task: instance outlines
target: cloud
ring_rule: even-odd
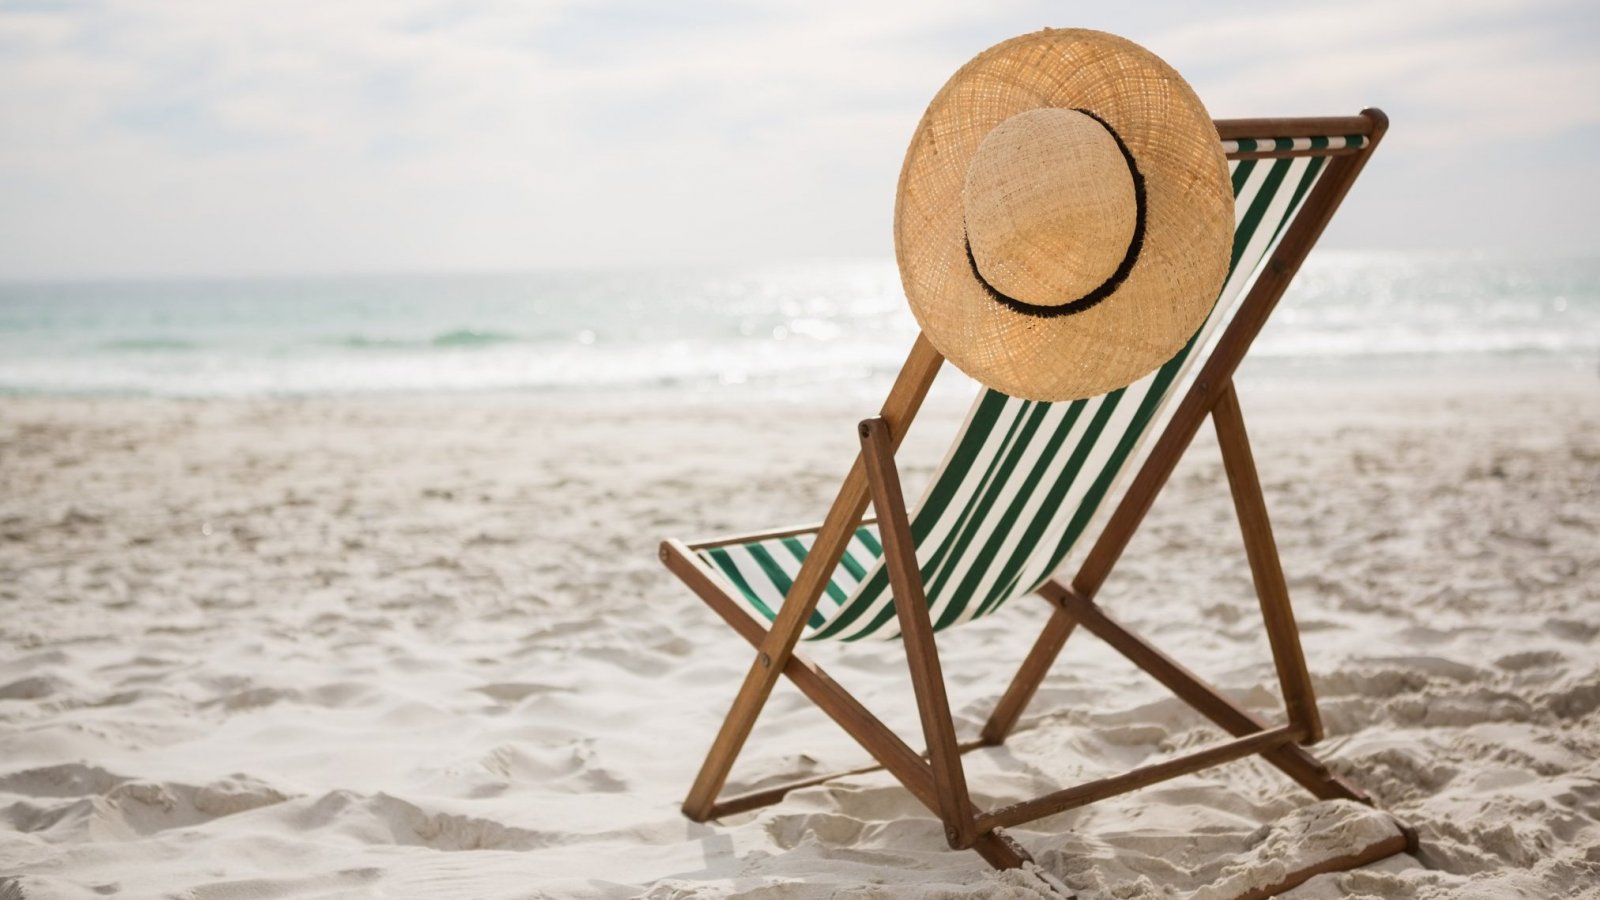
[[[0,3],[0,276],[515,268],[886,254],[899,158],[921,111],[941,82],[979,48],[1059,16],[1057,5],[818,1],[814,3],[492,2],[467,5],[409,0],[348,0],[335,4],[169,0],[159,5]],[[1548,245],[1594,247],[1596,230],[1577,206],[1597,199],[1594,187],[1563,190],[1556,177],[1596,179],[1589,158],[1549,159],[1550,150],[1600,124],[1593,18],[1575,3],[1427,2],[1195,9],[1174,3],[1094,10],[1083,24],[1128,34],[1178,65],[1219,115],[1339,113],[1382,104],[1397,122],[1381,165],[1411,175],[1404,206],[1365,187],[1351,198],[1340,240],[1459,246]],[[1500,204],[1518,223],[1429,218],[1427,209],[1458,207],[1484,157],[1508,166],[1540,166],[1538,204]],[[1405,219],[1425,223],[1409,229],[1367,226]]]
[[[1570,42],[1560,22],[1561,4],[1495,1],[1394,3],[1366,0],[1197,23],[1153,36],[1150,44],[1190,73],[1215,111],[1233,115],[1258,114],[1261,109],[1297,109],[1309,104],[1350,104],[1352,97],[1370,98],[1406,118],[1408,141],[1435,149],[1468,141],[1543,140],[1600,122],[1600,61],[1591,42]]]

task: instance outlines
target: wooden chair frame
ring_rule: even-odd
[[[1251,344],[1388,127],[1384,113],[1370,108],[1353,117],[1217,120],[1220,139],[1362,135],[1368,139],[1362,148],[1251,151],[1229,154],[1234,159],[1319,155],[1333,157],[1282,238],[1071,581],[1050,580],[1038,592],[1055,609],[976,740],[959,743],[950,712],[893,454],[944,360],[920,334],[878,415],[859,424],[861,448],[770,628],[756,621],[696,557],[697,550],[814,530],[794,529],[690,543],[663,541],[660,559],[758,652],[682,808],[690,820],[701,821],[774,804],[790,791],[849,774],[885,769],[943,821],[950,847],[974,850],[996,868],[1020,866],[1030,857],[1003,829],[1235,759],[1257,754],[1321,799],[1343,798],[1371,804],[1365,792],[1334,774],[1303,747],[1323,737],[1320,719],[1232,377]],[[1093,600],[1208,414],[1215,428],[1287,711],[1287,724],[1272,727],[1112,618]],[[1232,741],[990,811],[973,807],[960,755],[976,747],[1000,745],[1012,730],[1072,631],[1079,625],[1101,638],[1231,735]],[[851,536],[864,518],[869,499],[875,512],[927,748],[926,755],[913,749],[795,647]],[[875,757],[877,766],[806,779],[720,800],[729,771],[781,673]],[[1414,847],[1410,831],[1339,862],[1346,869]]]

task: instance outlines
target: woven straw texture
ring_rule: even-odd
[[[1171,357],[1195,331],[1215,301],[1229,267],[1234,202],[1218,135],[1201,101],[1172,67],[1134,43],[1102,32],[1064,28],[1021,36],[992,47],[961,68],[936,95],[915,132],[902,170],[895,211],[896,257],[912,311],[931,342],[957,367],[987,386],[1024,399],[1054,401],[1091,397],[1130,384]],[[1043,318],[999,303],[973,271],[974,261],[994,290],[1043,308],[1072,301],[1105,280],[1127,254],[1135,219],[1129,166],[1107,129],[1121,139],[1142,178],[1145,204],[1142,242],[1129,272],[1101,302],[1069,314]]]
[[[1006,120],[983,138],[968,168],[963,197],[966,232],[977,268],[999,293],[1051,308],[1090,293],[1114,275],[1126,256],[1136,230],[1136,191],[1132,176],[1114,138],[1099,122],[1075,110],[1041,108],[1020,113]]]

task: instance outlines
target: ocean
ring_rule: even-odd
[[[630,269],[499,274],[25,283],[0,283],[0,393],[228,397],[485,392],[570,392],[710,394],[836,390],[882,393],[916,333],[891,259],[733,268]],[[1551,364],[1593,376],[1600,371],[1600,260],[1514,260],[1472,255],[1320,252],[1308,261],[1251,354],[1252,372],[1328,371],[1358,373],[1421,367],[1454,369]]]

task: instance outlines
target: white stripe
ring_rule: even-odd
[[[788,547],[784,546],[781,539],[766,542],[768,552],[777,560],[779,565],[790,578],[791,582],[796,579],[803,561],[794,559],[793,554]],[[838,604],[825,589],[820,597],[817,609],[825,618],[835,612]],[[816,532],[790,536],[804,547],[808,558],[816,537]],[[841,566],[835,566],[834,576],[844,572]]]
[[[783,593],[778,590],[759,563],[751,554],[747,545],[723,547],[729,558],[745,581],[765,604],[776,613],[780,610],[784,599]]]
[[[735,605],[764,628],[770,626],[770,621],[758,611],[741,589],[729,577],[715,559],[711,557],[709,550],[696,552],[697,556],[714,579],[720,582],[728,596],[738,601]],[[757,583],[751,587],[759,591],[761,584]]]
[[[1103,468],[1111,453],[1124,436],[1126,426],[1119,427],[1120,421],[1129,421],[1153,388],[1159,370],[1128,387],[1100,436],[1098,444],[1080,469],[1076,480],[1060,503],[1053,509],[1036,508],[1030,511],[1024,521],[1024,527],[1042,517],[1055,524],[1043,531],[1028,559],[1017,568],[1015,578],[1007,594],[990,606],[991,611],[1018,595],[1032,588],[1030,574],[1046,565],[1059,546],[1066,527],[1077,510],[1077,501],[1073,500],[1074,495],[1081,496]],[[1098,408],[1087,410],[1065,447],[1076,447]],[[1070,450],[1060,454],[1060,464],[1054,467],[1048,484],[1053,485],[1061,479],[1071,454]],[[1012,551],[1009,544],[1003,558],[1010,559]]]
[[[884,580],[885,587],[874,595],[864,596],[861,587],[871,581],[879,570],[885,568],[885,561],[880,558],[876,564],[868,568],[856,592],[839,610],[839,615],[865,604],[866,608],[847,629],[835,636],[839,639],[846,639],[862,631],[892,602],[892,591],[887,585],[886,575]],[[833,623],[831,619],[824,627]]]
[[[953,553],[943,561],[938,574],[951,573],[929,599],[931,618],[937,622],[955,597],[955,588],[971,566],[969,557],[980,552],[1022,486],[1022,474],[1030,470],[1042,453],[1048,437],[1064,418],[1070,403],[1049,404],[1044,414],[1044,420],[1029,441],[1020,447],[1022,454],[1009,479],[999,485],[991,484],[985,486],[985,495],[999,492],[983,520],[968,521],[961,534],[951,533],[947,541],[952,542],[971,534],[965,553],[958,557]],[[1020,428],[1021,420],[1034,415],[1039,407],[1036,403],[1025,416],[1013,416]],[[1003,454],[1008,457],[1019,449],[1015,443]],[[1004,461],[996,457],[994,464],[999,465]]]
[[[953,532],[962,515],[974,501],[980,486],[985,487],[982,480],[1001,454],[1002,449],[1010,450],[1003,442],[1016,423],[1024,408],[1030,406],[1026,401],[1015,398],[1008,398],[967,473],[938,520],[933,525],[918,550],[919,565],[926,565],[938,548],[953,536]]]
[[[930,602],[936,606],[933,617],[936,622],[947,613],[948,606],[962,596],[957,593],[960,584],[974,565],[981,565],[987,578],[991,563],[998,566],[998,560],[985,560],[983,556],[984,547],[999,526],[1006,511],[1014,503],[1028,472],[1036,465],[1050,437],[1061,426],[1073,404],[1069,402],[1049,404],[1042,422],[1021,450],[1022,455],[1012,469],[1011,478],[997,487],[993,484],[985,486],[985,493],[992,495],[998,490],[983,520],[967,522],[962,535],[952,534],[949,539],[952,543],[964,535],[970,535],[965,549],[958,554],[950,553],[939,570],[944,579]],[[970,601],[957,619],[963,621],[970,608]],[[1013,446],[1006,451],[1008,456],[1018,450]],[[1029,417],[1035,414],[1036,406],[1028,411]],[[1087,403],[1091,406],[1097,401],[1092,397]]]
[[[1248,209],[1265,183],[1267,173],[1272,166],[1272,161],[1257,161],[1236,195],[1235,206],[1235,222],[1240,217],[1243,211]],[[1234,176],[1242,163],[1236,162],[1229,162],[1230,177]],[[1241,265],[1230,274],[1230,280],[1245,268]]]
[[[962,484],[963,494],[970,493],[961,510],[947,511],[948,526],[938,543],[927,548],[926,554],[929,558],[939,549],[949,549],[964,536],[977,531],[968,547],[984,539],[985,525],[992,527],[996,505],[992,505],[986,519],[977,518],[975,509],[969,510],[997,490],[1009,495],[1016,490],[1015,478],[1008,484],[997,484],[990,480],[981,484],[983,477],[968,477],[975,490],[966,492],[967,484]],[[954,597],[954,587],[967,569],[963,556],[948,551],[937,570],[928,573],[930,616],[936,623]],[[1006,402],[1003,415],[997,420],[995,431],[1007,432],[1020,428],[1027,417],[1035,414],[1038,405],[1011,398]],[[1018,451],[1019,445],[1014,441],[1003,448],[996,446],[994,453],[985,453],[970,471],[980,471],[986,476],[991,468],[1000,466],[1005,458]],[[1035,447],[1020,446],[1024,454],[1037,451]],[[959,521],[961,512],[973,513],[964,521]],[[1045,414],[1049,416],[1054,410],[1049,409]],[[1022,415],[1026,406],[1028,415]]]
[[[961,564],[963,568],[973,565],[983,566],[983,574],[957,621],[966,621],[974,617],[976,610],[1012,557],[1026,530],[1038,514],[1051,488],[1059,479],[1070,460],[1073,450],[1081,441],[1090,421],[1103,398],[1096,398],[1084,406],[1058,451],[1046,463],[1042,475],[992,560],[983,559],[983,545],[974,540]],[[1073,404],[1068,402],[1054,404],[1046,422],[1036,434],[1028,453],[1017,471],[1020,476],[1013,479],[1018,487],[1037,462],[1051,438],[1061,427]],[[998,508],[991,517],[995,526],[1004,514],[1005,508]],[[1009,492],[1005,502],[1008,509],[1015,496],[1015,490]],[[981,538],[986,541],[992,533],[992,526]],[[951,578],[953,584],[960,579]]]
[[[1366,137],[1358,136],[1352,141],[1346,136],[1327,136],[1327,149],[1342,149],[1350,147],[1358,148],[1365,145]],[[1256,150],[1242,152],[1270,152],[1276,149],[1276,138],[1255,138]],[[1300,137],[1292,139],[1290,150],[1300,151],[1312,149],[1312,137]],[[1241,140],[1230,140],[1221,142],[1223,153],[1228,154],[1241,152]]]
[[[803,560],[797,559],[781,538],[767,541],[761,544],[792,583],[797,579],[803,564]],[[825,587],[819,598],[815,611],[821,614],[825,621],[837,612],[840,604],[832,598]],[[808,553],[816,535],[814,533],[807,535],[791,535],[805,547]],[[830,580],[843,569],[836,565],[834,573],[830,573]],[[809,634],[814,630],[809,626],[810,617],[803,633]]]
[[[940,518],[934,522],[927,537],[918,544],[918,566],[925,566],[950,535],[961,516],[971,504],[983,477],[1000,451],[1004,439],[1021,408],[1026,405],[1026,401],[1008,398],[970,466]],[[852,596],[840,611],[865,604],[866,608],[849,628],[837,636],[841,639],[857,634],[871,624],[892,601],[892,590],[886,586],[873,595],[863,593]],[[962,430],[953,442],[943,465],[924,491],[924,501],[938,484],[971,425],[987,392],[980,392],[969,411]],[[869,568],[860,584],[868,585],[884,563],[882,559]],[[912,519],[920,525],[922,521],[914,515]]]
[[[1023,569],[1023,574],[1018,583],[1025,587],[1031,587],[1034,574],[1049,565],[1050,559],[1064,539],[1069,525],[1084,501],[1085,496],[1108,464],[1115,448],[1127,431],[1139,404],[1127,402],[1130,398],[1124,397],[1115,407],[1083,466],[1070,486],[1051,527],[1042,538],[1039,544],[1040,549]]]
[[[847,552],[862,566],[865,575],[870,572],[878,558],[858,536],[853,536],[847,548]],[[841,565],[836,573],[836,582],[845,592],[847,596],[853,595],[860,583]]]

